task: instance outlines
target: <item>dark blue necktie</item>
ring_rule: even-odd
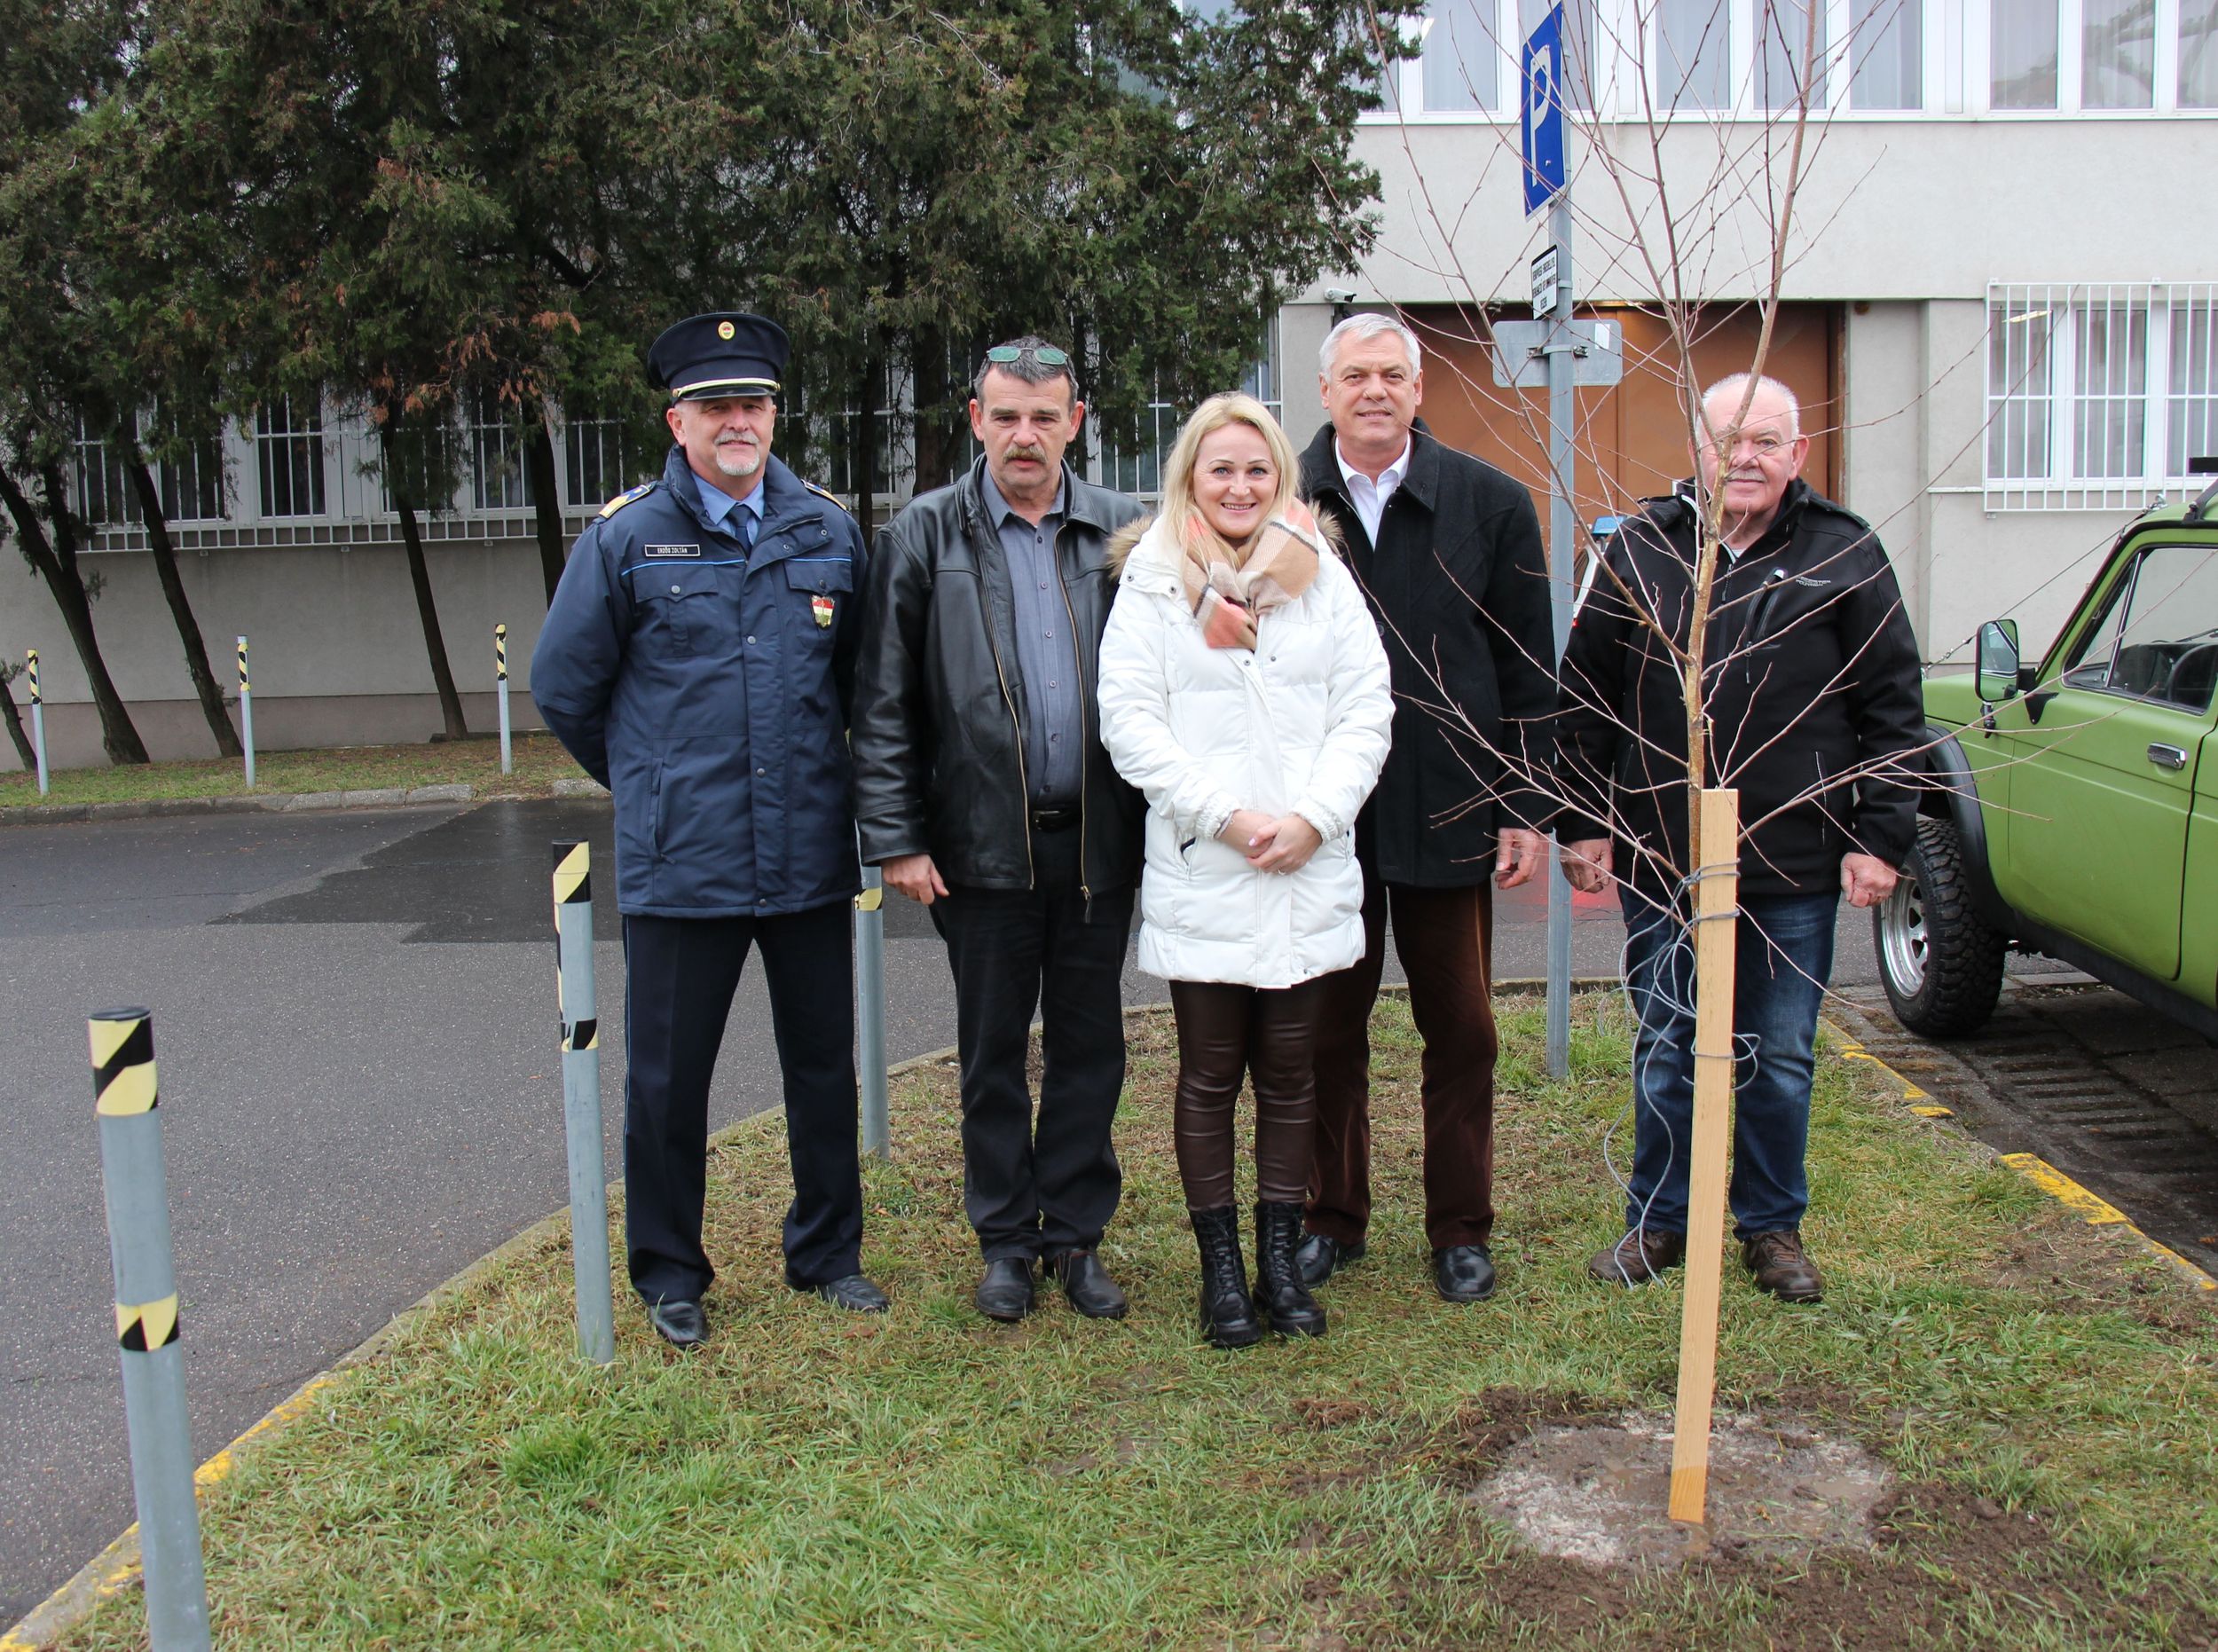
[[[751,554],[755,545],[758,530],[758,518],[754,513],[743,507],[738,510],[738,536],[742,543],[743,551]]]

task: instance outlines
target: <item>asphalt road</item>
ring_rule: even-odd
[[[132,1518],[84,1019],[89,1009],[134,1003],[153,1009],[195,1454],[208,1457],[305,1380],[443,1279],[567,1200],[549,921],[549,842],[587,836],[604,875],[611,864],[606,804],[558,801],[319,814],[238,815],[0,829],[0,1624],[12,1623],[119,1532]],[[954,1042],[953,1007],[942,949],[922,910],[895,897],[888,901],[888,1052],[893,1060]],[[711,1108],[717,1127],[776,1103],[777,1072],[759,972],[750,971],[735,1007]],[[1497,974],[1537,977],[1545,968],[1543,907],[1537,889],[1503,897],[1497,920]],[[1620,934],[1613,905],[1585,901],[1576,914],[1574,971],[1614,974]],[[609,877],[595,877],[601,1018],[620,1027],[623,978]],[[621,1037],[603,1040],[609,1165],[620,1165]],[[1869,978],[1865,917],[1844,916],[1839,977]],[[1129,1002],[1159,1000],[1162,985],[1128,968]],[[775,1273],[776,1256],[720,1258],[726,1270]]]

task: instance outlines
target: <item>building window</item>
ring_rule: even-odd
[[[2081,107],[2091,109],[2146,109],[2154,106],[2156,0],[2082,0],[2082,69]]]
[[[524,462],[523,437],[516,423],[496,397],[482,396],[472,401],[468,431],[473,508],[484,513],[530,508],[534,503]]]
[[[2059,34],[2057,0],[1991,0],[1989,45],[1989,106],[1999,109],[2055,109],[2057,106]]]
[[[255,428],[261,515],[264,519],[327,515],[322,421],[319,397],[283,397],[258,411]]]
[[[80,520],[91,527],[141,525],[144,513],[122,456],[112,452],[106,442],[91,436],[81,419],[75,444],[75,508]],[[154,461],[153,471],[163,517],[171,523],[220,519],[224,514],[224,474],[220,441],[208,438],[191,444],[179,459]],[[146,427],[142,418],[132,417],[132,439],[138,440]]]
[[[1731,69],[1731,7],[1729,0],[1662,0],[1657,9],[1656,88],[1659,105],[1668,110],[1721,110],[1732,107]]]
[[[1985,482],[1988,507],[2135,507],[2187,485],[2189,460],[2211,453],[2218,433],[2218,285],[1999,287],[1990,289]]]
[[[1923,0],[1853,0],[1850,51],[1851,71],[1850,104],[1856,110],[1916,111],[1923,106],[1923,49],[1924,10]]]
[[[571,508],[595,509],[632,485],[630,456],[621,421],[583,416],[567,420],[562,433],[565,469],[565,503]]]
[[[1812,109],[1823,109],[1827,103],[1829,43],[1826,29],[1826,0],[1757,0],[1755,17],[1759,48],[1755,68],[1757,76],[1756,102],[1761,109],[1780,111],[1794,109],[1805,99]]]
[[[1422,108],[1428,112],[1453,113],[1494,112],[1502,106],[1499,92],[1501,57],[1494,0],[1433,0],[1422,27],[1421,83]]]
[[[1101,460],[1102,484],[1116,491],[1152,497],[1161,492],[1161,467],[1190,410],[1160,397],[1145,405],[1134,429],[1122,442],[1103,437]],[[1276,321],[1267,326],[1262,352],[1246,371],[1238,388],[1263,404],[1275,419],[1283,419],[1281,373]]]
[[[2218,108],[2218,0],[2179,0],[2177,102],[2180,108]]]

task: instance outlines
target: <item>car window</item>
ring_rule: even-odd
[[[2083,636],[2061,679],[2063,686],[2083,688],[2108,688],[2119,636],[2126,610],[2126,597],[2132,588],[2135,570],[2129,568],[2114,582],[2104,599],[2101,615]]]
[[[2206,545],[2158,545],[2143,552],[2122,610],[2124,617],[2103,687],[2112,691],[2177,705],[2198,712],[2209,710],[2218,680],[2218,547]]]

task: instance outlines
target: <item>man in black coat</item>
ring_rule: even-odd
[[[959,482],[916,498],[880,532],[871,563],[853,729],[862,858],[882,865],[886,885],[926,906],[948,948],[956,990],[966,1208],[986,1265],[975,1303],[988,1318],[1019,1320],[1034,1306],[1034,1264],[1044,1261],[1076,1310],[1093,1318],[1121,1318],[1127,1302],[1096,1254],[1122,1186],[1110,1132],[1126,1066],[1120,987],[1139,869],[1142,803],[1102,749],[1095,694],[1099,644],[1114,586],[1105,562],[1110,536],[1141,513],[1136,500],[1086,484],[1062,459],[1083,417],[1068,354],[1042,339],[1025,337],[987,350],[969,409],[984,455]],[[1026,1074],[1029,1026],[1038,1008],[1043,1052],[1036,1128]]]
[[[1365,954],[1354,967],[1327,979],[1316,1047],[1317,1152],[1301,1262],[1311,1285],[1364,1254],[1370,1215],[1367,1022],[1380,983],[1388,909],[1423,1048],[1426,1223],[1437,1292],[1451,1302],[1480,1302],[1491,1293],[1493,1076],[1498,1043],[1490,1002],[1491,889],[1523,885],[1544,863],[1548,807],[1542,779],[1554,696],[1547,574],[1537,515],[1527,491],[1494,468],[1443,445],[1416,424],[1422,390],[1421,352],[1414,334],[1388,316],[1355,315],[1335,326],[1321,350],[1321,393],[1331,420],[1302,457],[1303,492],[1336,524],[1384,638],[1397,702],[1393,749],[1356,829],[1357,854],[1365,876]]]
[[[1774,381],[1735,374],[1705,393],[1695,480],[1644,507],[1608,544],[1578,611],[1561,673],[1557,756],[1564,795],[1585,819],[1562,824],[1562,861],[1575,886],[1598,892],[1616,878],[1628,929],[1627,979],[1639,1024],[1634,1050],[1635,1152],[1623,1237],[1589,1263],[1596,1279],[1629,1286],[1652,1278],[1685,1255],[1693,1089],[1694,950],[1688,923],[1687,719],[1679,660],[1691,625],[1705,510],[1715,511],[1721,539],[1705,640],[1703,698],[1709,726],[1704,784],[1739,790],[1735,1137],[1730,1199],[1745,1263],[1760,1287],[1788,1302],[1819,1301],[1823,1283],[1798,1231],[1809,1200],[1805,1166],[1816,1019],[1829,971],[1839,896],[1868,908],[1891,893],[1915,829],[1916,793],[1906,781],[1923,736],[1918,649],[1886,556],[1868,524],[1813,492],[1799,477],[1809,447],[1792,393]]]

